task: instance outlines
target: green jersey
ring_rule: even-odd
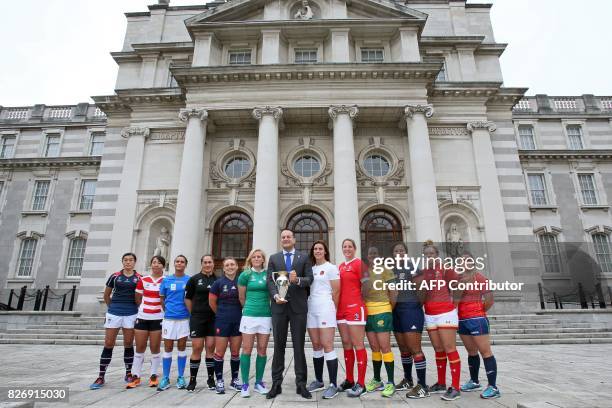
[[[258,272],[252,269],[246,269],[239,275],[238,284],[240,286],[246,287],[246,301],[242,313],[243,316],[256,317],[271,317],[270,301],[267,283],[267,273],[265,270]]]

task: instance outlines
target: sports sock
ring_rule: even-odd
[[[387,375],[388,382],[394,384],[394,356],[392,352],[388,352],[390,353],[384,353],[382,356],[386,371]]]
[[[365,378],[367,367],[367,351],[364,349],[356,350],[356,355],[358,375],[358,383],[363,387],[365,387]]]
[[[187,354],[186,350],[179,350],[177,360],[178,376],[183,378],[186,365],[187,358]]]
[[[438,377],[437,382],[439,385],[446,386],[446,371],[447,357],[445,352],[435,352],[436,363],[437,369],[437,375]]]
[[[168,352],[164,351],[162,361],[163,377],[169,378],[170,374],[172,359],[172,352]]]
[[[497,366],[495,357],[493,355],[491,356],[483,359],[484,364],[489,385],[496,387]]]
[[[373,351],[371,356],[372,360],[374,376],[374,380],[377,381],[381,381],[381,372],[382,362],[383,356],[381,352],[377,351],[375,352]]]
[[[412,374],[413,358],[411,354],[406,352],[402,352],[401,355],[401,360],[404,373],[404,378],[407,379],[412,379]]]
[[[328,353],[324,353],[324,357],[328,370],[329,379],[331,384],[337,386],[338,361],[336,352],[333,350]]]
[[[251,356],[250,354],[246,354],[242,353],[240,357],[240,367],[241,379],[243,384],[247,384],[249,380],[249,374],[251,362]]]
[[[456,350],[448,354],[448,359],[451,371],[452,387],[459,391],[460,387],[460,379],[461,363],[459,354]]]
[[[110,363],[112,358],[113,348],[108,348],[104,347],[102,351],[100,359],[99,376],[99,377],[104,378],[107,368]]]
[[[190,382],[192,381],[196,381],[201,361],[200,359],[196,360],[192,359],[190,359]]]
[[[232,381],[234,381],[238,379],[240,364],[240,356],[241,355],[237,354],[235,355],[231,355],[230,363],[231,371]]]
[[[126,372],[126,374],[130,374],[132,368],[134,356],[134,348],[132,347],[125,347],[124,350],[124,361]]]
[[[479,354],[475,354],[477,355],[469,355],[468,358],[468,364],[470,375],[471,381],[477,384],[479,383],[479,378],[478,380],[479,375],[480,359]]]
[[[324,353],[322,349],[318,350],[313,350],[313,363],[314,367],[315,377],[318,382],[323,382],[323,377],[324,357]]]
[[[207,375],[209,380],[214,380],[215,374],[215,363],[214,358],[210,357],[205,357],[205,362],[207,370]]]
[[[425,355],[421,354],[414,357],[414,363],[418,380],[418,383],[424,388],[426,388],[426,360]]]
[[[219,381],[223,380],[223,369],[224,361],[223,357],[218,355],[215,353],[213,359],[214,357],[214,369],[217,381]]]
[[[162,354],[158,353],[156,354],[152,354],[151,359],[151,375],[157,375],[161,361],[161,355]]]
[[[354,370],[355,356],[355,352],[352,348],[350,349],[344,349],[344,356],[346,372],[346,378],[348,382],[354,383]]]
[[[144,353],[140,353],[136,352],[134,354],[132,368],[132,374],[138,377],[140,377],[144,360]]]
[[[256,358],[256,383],[262,383],[266,364],[267,362],[267,355],[260,355],[258,354]]]

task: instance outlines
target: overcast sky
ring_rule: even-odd
[[[91,100],[89,96],[113,94],[117,68],[109,53],[121,49],[126,23],[123,13],[129,11],[147,11],[146,5],[158,2],[155,0],[26,0],[12,1],[4,0],[1,5],[0,22],[0,36],[2,40],[0,66],[0,105],[9,106],[32,105],[36,103],[55,104],[74,104]],[[586,93],[612,96],[612,0],[493,0],[492,20],[497,42],[510,43],[501,61],[506,86],[530,87],[528,94],[545,93],[552,95],[580,95]],[[172,5],[199,4],[201,0],[171,0]]]

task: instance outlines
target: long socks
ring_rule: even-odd
[[[112,358],[113,348],[108,348],[104,347],[102,351],[100,359],[99,376],[99,377],[104,378],[107,368],[110,363]]]
[[[251,362],[251,355],[249,354],[241,354],[240,359],[240,367],[241,379],[243,384],[247,384],[249,380],[249,374]]]
[[[372,359],[374,380],[380,382],[381,380],[381,374],[382,362],[383,356],[381,352],[377,351],[373,351],[372,354]]]
[[[479,376],[480,358],[479,354],[475,354],[477,355],[469,355],[468,358],[468,365],[471,379],[473,383],[479,384]]]
[[[388,352],[390,353],[384,353],[382,356],[387,375],[388,382],[392,384],[394,384],[394,356],[392,352]]]
[[[187,354],[185,350],[179,350],[177,359],[178,375],[178,376],[183,378],[186,365],[187,358]]]
[[[230,363],[231,371],[231,375],[232,381],[236,381],[238,379],[240,364],[240,356],[241,355],[237,354],[235,355],[231,355]]]
[[[323,382],[323,377],[324,357],[324,353],[322,349],[318,350],[313,350],[313,363],[314,367],[315,377],[318,382]]]
[[[426,388],[426,360],[425,355],[421,354],[414,357],[414,363],[418,380],[418,383],[424,388]]]
[[[330,384],[337,386],[338,361],[336,353],[333,349],[330,353],[324,353],[324,359],[327,365],[330,382]]]
[[[406,352],[402,352],[401,355],[401,360],[404,373],[404,378],[408,380],[408,379],[412,380],[412,374],[413,358],[411,354]]]
[[[256,384],[258,383],[262,383],[266,364],[267,360],[267,355],[260,355],[258,354],[256,358]]]
[[[196,360],[192,359],[190,359],[190,382],[194,382],[197,381],[197,377],[201,361],[201,359]]]
[[[214,370],[217,381],[222,381],[223,379],[223,368],[224,362],[223,357],[218,355],[215,353],[213,358],[214,360]]]
[[[446,363],[447,357],[445,352],[435,352],[436,363],[438,380],[437,381],[438,385],[446,386]]]
[[[448,354],[448,359],[451,371],[452,387],[459,391],[460,387],[460,379],[461,363],[459,354],[456,350]]]
[[[157,375],[161,361],[161,353],[156,353],[158,354],[152,354],[151,359],[151,375]]]
[[[168,352],[164,351],[163,354],[162,363],[163,373],[163,377],[169,378],[170,374],[172,359],[172,352]]]
[[[496,387],[497,366],[495,357],[493,355],[491,356],[483,359],[484,364],[489,385]]]
[[[361,386],[365,388],[365,378],[367,367],[367,353],[366,349],[360,349],[356,351],[356,355],[358,374],[358,382]]]
[[[344,356],[346,371],[346,378],[348,382],[354,383],[354,372],[355,354],[354,350],[352,348],[350,349],[344,349]]]
[[[132,347],[125,347],[124,350],[124,362],[126,371],[126,375],[131,373],[134,355],[134,348]]]
[[[208,380],[214,380],[215,374],[215,365],[214,358],[210,357],[206,357],[205,360],[207,371]]]
[[[132,367],[132,374],[135,376],[140,377],[144,360],[144,353],[141,353],[135,352],[134,355]]]

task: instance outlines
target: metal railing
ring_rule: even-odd
[[[576,291],[570,293],[562,294],[553,291],[551,294],[544,294],[544,289],[541,283],[538,283],[538,290],[541,310],[545,310],[549,304],[554,304],[554,309],[561,309],[578,306],[582,309],[594,309],[598,308],[603,309],[607,308],[606,300],[604,295],[602,286],[600,283],[596,284],[594,292],[588,293],[584,290],[583,286],[580,282],[577,285]],[[611,308],[612,306],[612,289],[608,285],[607,289],[610,303]]]
[[[30,302],[34,302],[33,309],[35,311],[47,311],[47,304],[49,300],[61,300],[61,311],[73,311],[76,298],[76,290],[77,286],[75,285],[70,289],[61,293],[51,290],[49,284],[43,289],[35,289],[28,291],[27,286],[24,286],[17,290],[13,289],[10,290],[8,302],[6,305],[6,310],[15,310],[20,311],[24,310],[25,303]],[[16,298],[16,306],[13,308],[13,302]]]

